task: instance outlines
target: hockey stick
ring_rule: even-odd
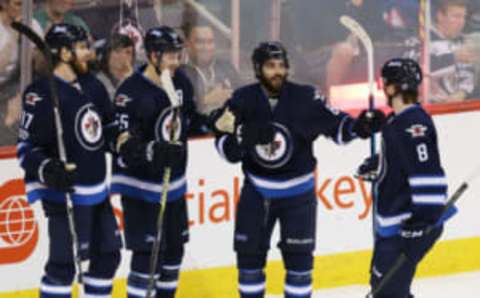
[[[375,107],[374,96],[374,51],[373,43],[370,37],[364,28],[356,20],[349,16],[344,15],[340,17],[340,21],[346,28],[350,30],[352,34],[358,38],[363,45],[367,53],[368,75],[369,88],[368,107],[370,112],[370,116],[373,117],[373,111]],[[372,225],[374,228],[375,224],[376,205],[374,200],[376,196],[375,191],[376,187],[374,182],[372,182],[371,190],[372,196]],[[370,155],[372,159],[375,155],[376,147],[376,141],[375,134],[372,134],[370,140]],[[375,238],[375,234],[373,231],[373,238]]]
[[[56,130],[57,147],[60,160],[66,165],[68,165],[66,151],[63,136],[63,128],[61,120],[60,111],[59,99],[53,75],[53,62],[49,46],[29,27],[19,22],[12,22],[11,27],[20,34],[25,35],[42,53],[46,60],[48,70],[47,74],[49,89],[51,96],[53,106],[54,118],[54,122]],[[66,209],[70,233],[72,238],[72,242],[74,263],[78,272],[77,279],[79,284],[83,284],[83,274],[81,264],[81,258],[79,253],[80,245],[75,227],[73,203],[70,192],[66,192]]]
[[[367,53],[368,71],[369,93],[368,102],[370,113],[375,108],[374,99],[374,49],[372,41],[370,37],[363,27],[355,20],[349,16],[344,15],[340,17],[340,21],[342,25],[349,29],[354,36],[358,38],[364,47]],[[372,134],[371,138],[370,149],[372,158],[375,153],[375,136]]]
[[[162,190],[162,193],[159,212],[157,220],[157,232],[150,257],[148,284],[146,298],[153,298],[152,295],[154,293],[155,279],[155,272],[156,272],[162,238],[163,223],[164,219],[167,200],[171,177],[171,168],[167,166],[164,170]],[[170,142],[176,142],[176,123],[179,118],[180,109],[182,104],[178,95],[175,91],[175,88],[169,70],[162,70],[161,79],[162,86],[168,97],[173,108],[173,112],[171,120],[170,132]]]
[[[474,180],[480,176],[480,165],[472,172],[456,190],[452,196],[448,200],[439,218],[444,217],[465,192],[469,187]],[[366,298],[374,298],[376,294],[378,294],[392,278],[395,273],[408,261],[408,257],[403,253],[395,260],[392,267],[388,270],[380,281],[378,285],[367,294]],[[430,225],[425,229],[424,233],[427,235],[431,233],[436,227],[436,225]]]

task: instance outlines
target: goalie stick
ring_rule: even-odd
[[[56,132],[57,147],[59,154],[59,159],[66,165],[68,165],[65,146],[63,138],[63,130],[60,113],[59,99],[53,73],[53,62],[50,48],[31,28],[19,22],[14,21],[11,25],[12,28],[19,33],[27,37],[42,53],[46,60],[48,71],[47,70],[48,85],[52,100],[54,117],[54,121]],[[66,208],[70,234],[72,238],[72,242],[74,263],[78,273],[77,280],[79,284],[83,284],[83,273],[81,265],[81,258],[79,254],[80,246],[78,239],[78,235],[75,229],[73,206],[73,202],[70,193],[66,191]]]
[[[474,180],[480,176],[480,166],[479,166],[466,178],[449,199],[442,212],[440,218],[444,217],[465,192],[469,187]],[[403,252],[395,261],[392,266],[385,274],[376,287],[371,290],[367,295],[366,298],[373,298],[383,289],[387,282],[391,280],[394,274],[408,261],[408,258]],[[436,225],[430,225],[425,229],[424,233],[429,234],[435,229]]]

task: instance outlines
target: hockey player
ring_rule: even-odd
[[[420,67],[414,60],[397,58],[386,62],[382,69],[382,76],[384,84],[384,92],[393,111],[382,131],[382,143],[380,155],[367,159],[359,168],[358,173],[368,179],[376,177],[375,220],[375,240],[370,283],[373,291],[401,254],[407,255],[408,261],[375,293],[374,298],[402,298],[413,297],[409,291],[418,264],[440,236],[443,228],[442,223],[456,211],[454,207],[441,218],[447,199],[447,181],[441,164],[435,126],[431,118],[418,102],[418,89],[422,79],[422,72]],[[431,233],[425,233],[428,226],[435,226]]]
[[[230,162],[241,162],[245,178],[238,207],[235,225],[234,246],[237,256],[237,265],[239,272],[239,290],[241,297],[264,297],[265,287],[265,276],[264,271],[272,231],[277,219],[280,223],[281,238],[278,244],[287,273],[284,291],[287,298],[311,297],[312,287],[313,252],[315,245],[316,214],[317,202],[314,190],[314,172],[317,162],[313,154],[313,143],[318,136],[322,135],[330,138],[340,145],[346,143],[357,137],[366,138],[379,129],[382,122],[383,113],[376,111],[369,117],[365,111],[356,119],[328,107],[323,96],[317,93],[313,87],[294,83],[287,80],[289,64],[286,50],[279,42],[263,42],[253,52],[252,59],[255,75],[259,82],[237,89],[223,110],[218,112],[213,121],[214,128],[221,132],[229,131],[234,133],[221,133],[217,136],[216,143],[220,155]],[[235,125],[233,130],[228,124],[233,117]]]
[[[47,261],[40,288],[40,297],[71,297],[72,285],[75,275],[72,243],[66,211],[66,192],[70,192],[74,207],[74,221],[79,243],[79,253],[82,258],[91,260],[83,280],[86,294],[92,297],[110,295],[112,288],[112,280],[120,260],[121,239],[112,208],[108,199],[108,189],[105,181],[106,175],[105,149],[111,135],[113,119],[113,112],[106,89],[94,76],[88,73],[87,62],[90,53],[86,32],[79,27],[66,24],[58,24],[51,27],[45,38],[46,42],[51,49],[54,62],[54,80],[58,95],[65,147],[69,164],[62,163],[59,158],[53,112],[53,101],[47,78],[41,78],[28,86],[23,95],[23,109],[17,151],[20,165],[25,171],[25,179],[27,195],[30,203],[40,199],[48,222],[48,233],[50,242]]]
[[[162,193],[164,169],[168,166],[172,171],[166,209],[163,221],[163,235],[161,243],[156,290],[157,297],[162,298],[174,297],[176,291],[180,268],[184,252],[184,245],[189,239],[187,212],[184,196],[186,189],[186,148],[187,126],[191,123],[193,112],[193,88],[190,82],[182,72],[178,70],[184,41],[169,26],[149,29],[144,38],[144,44],[148,59],[148,64],[142,67],[119,87],[114,101],[117,118],[123,130],[128,131],[128,136],[123,144],[119,144],[119,157],[115,166],[112,182],[112,191],[122,194],[122,203],[125,219],[125,233],[127,249],[133,252],[127,288],[128,297],[145,297],[148,286],[149,262],[153,243],[157,233],[157,221]],[[160,77],[164,71],[170,71],[175,89],[183,103],[178,112],[173,109]],[[174,140],[170,139],[173,129]]]

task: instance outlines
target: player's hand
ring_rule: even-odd
[[[386,117],[382,110],[375,109],[371,111],[367,110],[362,111],[358,118],[354,122],[352,130],[359,137],[363,139],[368,138],[373,134],[381,130],[386,121]]]
[[[74,192],[74,187],[76,172],[76,164],[66,164],[58,159],[48,159],[44,165],[40,167],[39,171],[39,175],[40,181],[46,185],[50,188],[62,192]]]
[[[184,166],[186,151],[185,146],[183,146],[183,143],[177,142],[173,143],[167,142],[162,142],[152,141],[147,145],[147,149],[150,163],[154,173],[158,173],[162,172],[164,168],[168,167],[176,169]]]
[[[238,132],[238,136],[241,145],[247,147],[251,147],[257,145],[263,145],[271,143],[274,139],[275,134],[275,130],[273,124],[269,122],[247,122],[240,127]]]
[[[226,133],[233,134],[235,131],[235,125],[236,119],[234,114],[228,106],[223,108],[217,109],[211,112],[208,117],[207,121],[210,128],[214,133],[219,134]]]
[[[380,155],[376,154],[374,156],[366,158],[363,162],[358,168],[355,174],[355,177],[360,178],[361,178],[365,181],[373,182],[377,179],[379,163],[379,156]]]
[[[127,167],[132,168],[136,168],[144,166],[148,164],[147,155],[146,144],[137,136],[133,136],[127,135],[126,140],[118,141],[117,140],[117,144],[120,143],[117,147],[117,152],[118,150],[120,156]]]
[[[428,223],[420,222],[412,222],[411,220],[407,220],[402,226],[400,232],[400,236],[402,243],[402,247],[403,251],[408,258],[413,262],[418,263],[430,249],[438,238],[439,238],[443,230],[443,226],[435,226],[432,230],[432,225]]]

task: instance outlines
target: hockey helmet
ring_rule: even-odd
[[[285,50],[284,46],[279,42],[268,41],[270,42],[263,42],[258,45],[254,50],[252,56],[252,61],[254,69],[255,74],[257,78],[260,78],[262,74],[262,68],[265,62],[270,59],[282,59],[288,69],[289,65],[289,62],[286,49]]]
[[[416,91],[421,83],[423,78],[422,74],[422,70],[418,63],[414,60],[409,58],[395,58],[386,62],[382,68],[381,75],[384,81],[384,85],[388,85],[392,84],[397,86],[400,92],[405,91]]]
[[[76,42],[88,41],[87,33],[83,28],[73,25],[64,23],[60,23],[52,26],[47,33],[45,37],[45,41],[50,48],[52,53],[56,58],[60,52],[61,48],[65,47],[72,50]]]
[[[183,46],[183,39],[171,28],[167,26],[162,26],[149,29],[146,34],[144,39],[144,43],[145,49],[148,55],[153,52],[157,52],[162,53],[169,51],[177,51],[182,50]]]

